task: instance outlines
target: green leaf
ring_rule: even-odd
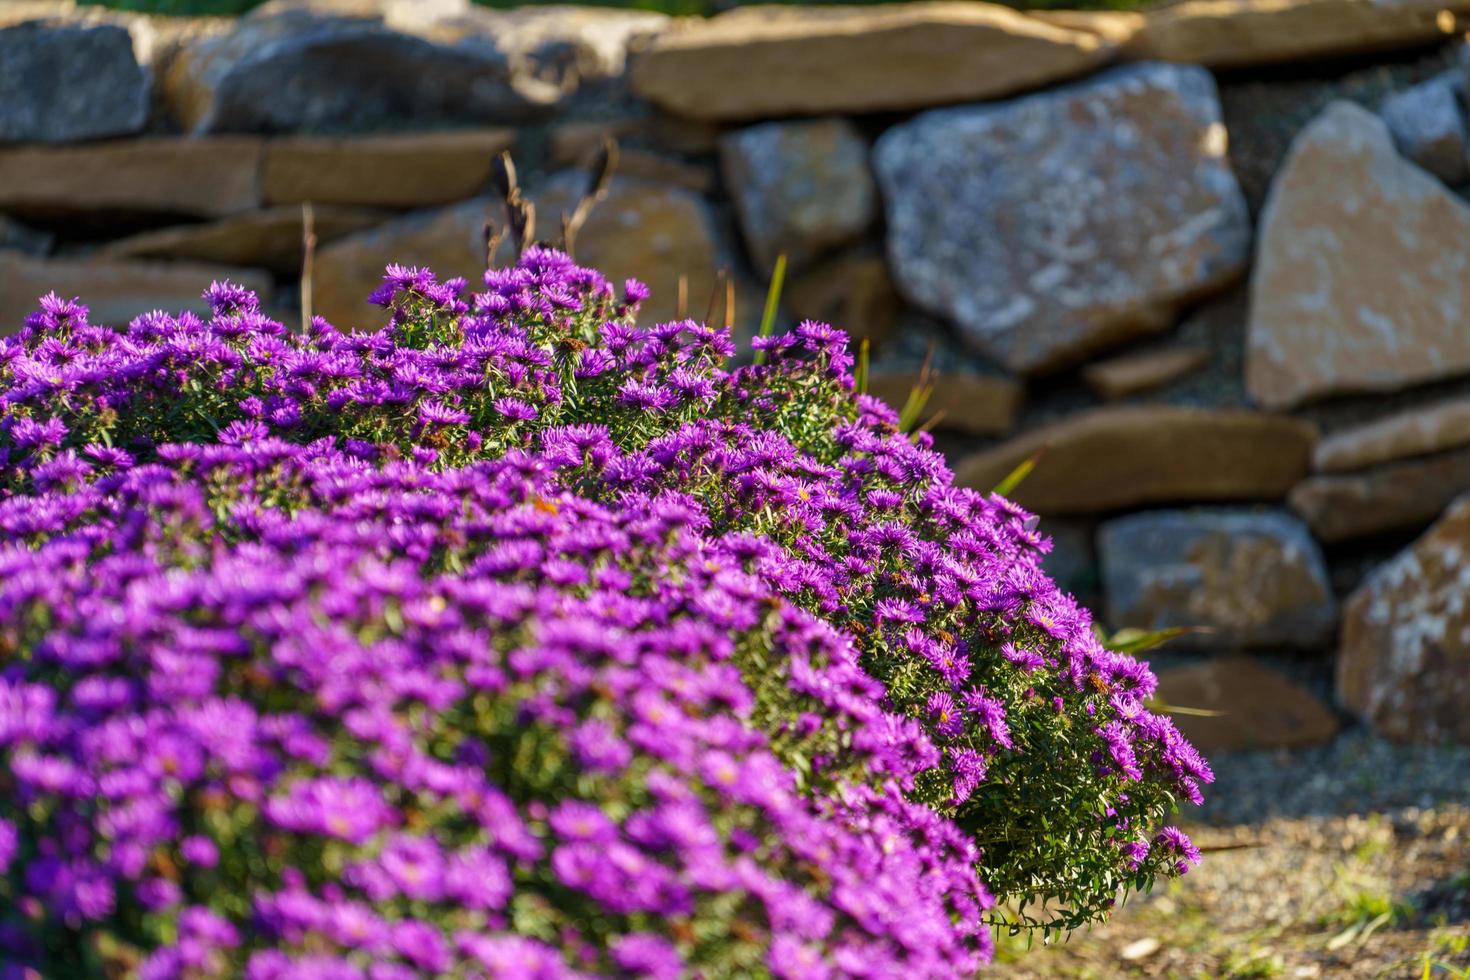
[[[1195,717],[1220,717],[1225,716],[1227,712],[1215,710],[1171,705],[1159,699],[1147,699],[1146,706],[1156,713],[1163,713]]]
[[[915,427],[923,410],[932,394],[934,385],[921,382],[911,388],[903,407],[900,412],[898,423],[899,431],[908,432]]]
[[[868,338],[864,338],[860,341],[855,376],[855,389],[860,394],[866,394],[868,390],[870,361],[870,342]]]
[[[777,257],[766,299],[758,334],[762,338],[769,337],[773,331],[787,264],[786,254],[782,253]],[[764,349],[755,353],[754,364],[763,364],[766,358]]]
[[[1123,628],[1104,641],[1106,647],[1116,652],[1134,654],[1154,649],[1173,639],[1184,635],[1213,633],[1210,627],[1170,627],[1157,630],[1146,630],[1135,628]]]
[[[1015,489],[1034,469],[1042,456],[1043,451],[1039,451],[1023,461],[995,486],[993,492],[1001,496],[1009,496]]]

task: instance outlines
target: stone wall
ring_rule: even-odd
[[[195,306],[208,280],[229,277],[272,296],[277,317],[297,321],[304,202],[315,216],[314,311],[345,327],[377,322],[365,298],[390,260],[473,277],[483,266],[483,224],[500,216],[487,187],[495,154],[512,147],[548,237],[586,189],[588,161],[609,134],[622,146],[617,177],[577,239],[577,258],[654,287],[650,316],[726,316],[748,333],[778,255],[790,261],[783,316],[829,319],[873,344],[873,392],[901,403],[927,358],[940,374],[927,413],[963,484],[988,490],[1025,459],[1040,459],[1016,493],[1057,541],[1051,570],[1116,628],[1205,627],[1179,640],[1186,662],[1163,672],[1165,700],[1232,711],[1226,719],[1181,719],[1208,748],[1296,744],[1326,738],[1349,715],[1396,739],[1470,741],[1470,520],[1458,498],[1470,484],[1470,218],[1462,29],[1470,0],[1190,0],[1146,14],[1055,12],[1029,15],[981,3],[739,10],[704,22],[578,7],[491,11],[451,0],[316,0],[272,3],[240,21],[131,17],[49,0],[12,0],[0,7],[0,324],[13,331],[45,290],[84,296],[99,321],[121,321],[150,308]]]

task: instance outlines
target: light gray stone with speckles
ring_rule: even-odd
[[[1207,71],[1194,66],[1141,63],[1111,70],[1079,84],[999,103],[930,111],[883,134],[875,150],[875,165],[887,209],[889,254],[896,280],[914,303],[956,321],[968,342],[1014,371],[1032,373],[1062,367],[1100,349],[1169,326],[1179,304],[1226,283],[1245,268],[1251,243],[1247,206],[1225,156],[1226,140],[1215,83]]]
[[[1273,183],[1264,208],[1252,281],[1245,368],[1247,390],[1258,403],[1269,408],[1287,408],[1330,395],[1389,391],[1470,372],[1470,220],[1470,208],[1427,173],[1398,154],[1383,120],[1356,104],[1340,101],[1330,104],[1296,137]]]
[[[1175,627],[1208,627],[1212,632],[1182,637],[1180,645],[1224,649],[1326,646],[1331,640],[1336,620],[1336,606],[1321,551],[1302,521],[1280,511],[1204,509],[1144,512],[1108,521],[1097,532],[1108,620],[1116,628],[1132,627],[1153,630]]]
[[[727,186],[731,189],[739,223],[758,270],[768,274],[780,254],[786,254],[793,269],[803,268],[825,252],[859,238],[877,217],[877,191],[868,165],[868,147],[854,124],[846,119],[832,118],[806,121],[764,123],[731,132],[721,140],[720,155]]]
[[[1470,498],[1460,498],[1422,538],[1371,574],[1346,603],[1341,644],[1336,667],[1336,689],[1342,705],[1370,724],[1377,733],[1401,741],[1440,742],[1449,739],[1470,745]]]

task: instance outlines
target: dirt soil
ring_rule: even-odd
[[[1218,778],[1205,807],[1181,823],[1206,852],[1202,867],[1126,904],[1108,924],[1075,934],[1066,942],[1028,951],[1020,940],[1002,939],[993,974],[1006,977],[1304,978],[1440,978],[1470,980],[1470,748],[1402,748],[1353,730],[1326,747],[1298,752],[1247,753],[1215,759]]]

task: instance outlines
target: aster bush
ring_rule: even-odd
[[[137,966],[145,976],[335,977],[601,975],[958,976],[989,955],[988,925],[1071,927],[1104,915],[1119,894],[1184,870],[1199,854],[1161,818],[1211,777],[1203,760],[1147,702],[1155,681],[1145,666],[1102,645],[1084,612],[1039,570],[1047,546],[1032,517],[1002,498],[958,488],[925,436],[906,436],[890,408],[855,391],[844,335],[817,323],[758,341],[763,363],[732,369],[729,334],[692,322],[635,326],[642,285],[613,286],[556,251],[532,248],[515,268],[487,272],[483,292],[395,266],[374,298],[389,310],[386,327],[353,335],[318,320],[303,334],[268,320],[251,294],[222,283],[208,290],[212,316],[147,314],[120,331],[88,325],[84,307],[51,296],[0,358],[0,950],[53,976]]]

